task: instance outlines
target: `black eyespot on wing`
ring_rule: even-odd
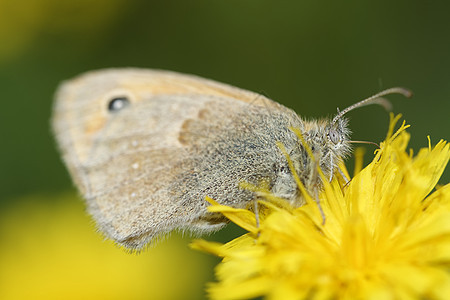
[[[130,105],[130,102],[128,98],[126,97],[114,97],[108,104],[108,111],[112,112],[116,112],[121,110]]]

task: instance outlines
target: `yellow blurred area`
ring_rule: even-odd
[[[83,39],[89,39],[98,35],[113,21],[117,18],[124,6],[125,0],[99,0],[93,1],[85,0],[69,1],[47,0],[0,0],[0,61],[13,57],[22,52],[25,48],[33,43],[39,42],[40,35],[46,33],[54,34],[61,33],[67,34],[79,32],[83,34]]]
[[[84,211],[83,204],[76,196],[63,195],[51,203],[45,197],[31,197],[15,201],[16,205],[10,207],[0,213],[0,299],[198,299],[203,297],[203,288],[212,271],[211,261],[209,257],[188,249],[188,240],[175,235],[140,254],[129,254],[108,241],[104,241],[100,235],[95,232],[93,223]]]

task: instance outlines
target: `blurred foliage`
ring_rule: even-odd
[[[140,263],[131,262],[136,256],[117,259],[122,266],[130,264],[130,270],[121,278],[107,262],[112,254],[102,255],[101,251],[121,252],[108,243],[102,251],[88,248],[98,237],[88,237],[91,230],[81,231],[89,221],[85,220],[64,225],[67,197],[32,197],[33,207],[22,204],[22,195],[59,193],[70,188],[71,183],[58,155],[49,126],[53,94],[59,82],[85,71],[98,68],[129,66],[166,69],[195,74],[266,94],[270,97],[294,109],[303,116],[314,117],[332,115],[338,107],[343,108],[382,89],[399,85],[412,89],[416,96],[409,101],[397,96],[390,97],[396,113],[402,113],[411,127],[413,149],[427,146],[426,135],[430,134],[434,145],[440,138],[449,139],[450,83],[450,20],[448,16],[450,2],[411,0],[350,1],[312,0],[296,1],[244,0],[168,0],[164,1],[84,0],[61,1],[53,0],[0,0],[0,86],[1,90],[0,133],[2,140],[0,151],[0,207],[2,211],[2,275],[0,285],[19,286],[20,273],[36,279],[35,287],[76,291],[60,282],[54,285],[50,281],[65,278],[67,284],[71,279],[57,274],[73,268],[78,272],[73,283],[86,277],[86,283],[93,283],[103,276],[118,276],[112,282],[145,280],[141,274],[161,269],[157,263],[168,263],[170,256],[155,262],[156,269],[149,260],[140,271],[136,269]],[[380,107],[362,108],[349,114],[354,139],[378,142],[385,137],[389,117]],[[84,263],[94,264],[98,259],[104,271],[92,272]],[[137,282],[132,291],[144,291]],[[367,146],[367,161],[374,149]],[[63,267],[58,269],[56,261],[68,263]],[[448,182],[448,170],[442,180]],[[77,206],[77,218],[83,215]]]
[[[56,152],[49,127],[53,92],[60,81],[91,69],[109,67],[132,66],[167,69],[196,74],[260,92],[295,109],[300,115],[314,117],[334,114],[336,107],[343,108],[384,88],[399,85],[409,87],[416,93],[413,99],[405,100],[398,96],[391,97],[396,113],[401,112],[412,127],[413,136],[412,147],[416,149],[427,144],[426,135],[431,134],[432,140],[448,139],[450,96],[450,23],[447,14],[450,8],[450,1],[398,1],[296,1],[240,0],[218,1],[203,0],[133,1],[112,1],[0,0],[0,83],[2,94],[2,108],[0,112],[0,133],[4,141],[0,157],[0,181],[3,200],[26,193],[40,191],[58,191],[71,185]],[[349,114],[355,140],[382,141],[387,128],[388,116],[381,108],[371,107]]]
[[[86,0],[68,1],[46,0],[0,0],[0,38],[2,45],[0,48],[0,62],[13,58],[18,58],[17,56],[32,48],[37,44],[39,39],[45,34],[66,35],[82,35],[85,40],[91,43],[111,25],[122,11],[124,0],[104,0],[90,1]]]

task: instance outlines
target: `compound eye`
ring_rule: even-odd
[[[114,97],[108,104],[108,110],[111,112],[117,112],[123,109],[129,105],[130,103],[130,102],[127,97]]]
[[[337,130],[333,129],[330,129],[329,134],[328,132],[328,136],[332,143],[336,144],[340,142],[340,135]]]

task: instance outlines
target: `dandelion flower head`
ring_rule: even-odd
[[[316,203],[310,201],[299,208],[294,208],[281,199],[267,193],[265,199],[259,202],[260,211],[257,224],[255,215],[251,210],[237,209],[220,205],[211,199],[211,211],[220,212],[233,222],[247,230],[247,233],[225,244],[200,240],[194,241],[193,248],[212,253],[223,259],[216,269],[217,282],[208,285],[209,296],[213,299],[245,299],[263,296],[269,299],[450,299],[450,183],[434,191],[450,157],[449,144],[442,140],[433,147],[422,148],[414,157],[412,151],[406,151],[410,137],[404,122],[394,134],[394,127],[400,116],[392,118],[387,138],[376,152],[372,162],[356,174],[347,185],[336,179],[329,183],[325,182],[319,201],[327,220],[324,224]]]

